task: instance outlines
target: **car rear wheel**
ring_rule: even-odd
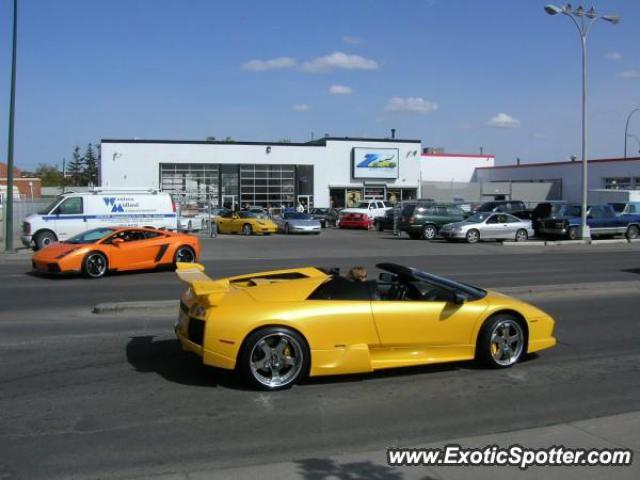
[[[52,231],[44,230],[46,231],[41,231],[36,234],[34,239],[35,247],[36,251],[41,249],[58,240],[56,236]]]
[[[182,246],[176,251],[175,258],[175,263],[194,263],[196,260],[196,256],[194,250],[190,247],[186,246]]]
[[[576,240],[578,237],[578,228],[576,227],[570,227],[568,230],[568,231],[567,235],[570,240]]]
[[[485,365],[494,368],[504,368],[512,366],[519,361],[525,352],[525,347],[526,337],[522,326],[518,319],[511,315],[498,315],[487,320],[482,327],[477,341],[476,350],[476,358]]]
[[[253,232],[252,226],[249,224],[244,224],[242,228],[242,231],[243,235],[247,235],[248,236],[252,234]]]
[[[515,237],[515,241],[518,242],[527,241],[528,239],[528,234],[526,230],[525,229],[521,229],[517,231]]]
[[[630,225],[627,229],[626,234],[626,238],[631,240],[632,239],[637,239],[640,235],[640,230],[638,226],[634,225]]]
[[[269,327],[258,330],[250,335],[244,343],[239,360],[239,368],[243,376],[252,386],[262,390],[278,390],[288,388],[307,376],[310,363],[309,349],[303,337],[293,330],[283,327]]]
[[[422,237],[426,240],[432,240],[436,238],[437,234],[437,228],[433,225],[429,224],[424,227]]]
[[[467,232],[466,237],[466,241],[469,243],[476,243],[480,240],[480,235],[479,231],[475,229],[472,229]]]
[[[83,262],[83,273],[86,277],[91,278],[99,278],[103,277],[106,273],[108,269],[108,263],[107,259],[105,255],[99,252],[92,252],[87,254]]]

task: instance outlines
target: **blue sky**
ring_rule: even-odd
[[[542,9],[546,2],[534,0],[335,0],[309,1],[119,0],[20,0],[20,16],[15,158],[18,166],[29,169],[40,163],[60,163],[74,147],[104,138],[203,139],[208,136],[253,141],[270,141],[285,138],[301,142],[328,133],[334,136],[387,136],[394,127],[400,137],[421,139],[424,146],[437,146],[456,153],[477,153],[481,145],[486,153],[496,154],[498,164],[561,160],[580,153],[580,54],[578,33],[566,16],[549,17]],[[598,21],[589,36],[590,82],[590,156],[596,159],[623,154],[624,122],[629,110],[640,105],[640,3],[636,0],[602,0],[592,4],[602,13],[618,13],[624,18],[618,26]],[[0,0],[0,158],[5,159],[9,88],[11,0]],[[640,113],[631,123],[630,132],[640,137]],[[630,150],[636,152],[640,146],[630,137]]]

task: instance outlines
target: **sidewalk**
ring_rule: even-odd
[[[625,414],[573,422],[551,426],[482,436],[454,439],[426,445],[401,445],[411,447],[440,448],[447,444],[459,444],[465,447],[478,447],[496,444],[501,447],[518,444],[528,448],[559,446],[578,448],[631,448],[634,452],[634,464],[624,467],[531,467],[524,472],[515,467],[482,467],[472,466],[422,467],[408,467],[390,468],[386,462],[386,453],[384,449],[369,452],[320,458],[306,458],[288,462],[223,469],[134,478],[153,478],[157,480],[194,480],[259,478],[263,480],[303,479],[324,480],[354,480],[358,479],[391,480],[457,480],[476,479],[509,480],[513,478],[575,480],[608,478],[615,479],[640,479],[640,411]]]

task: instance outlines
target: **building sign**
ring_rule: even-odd
[[[379,149],[361,148],[354,148],[352,164],[353,178],[398,179],[399,163],[399,150],[388,148]]]

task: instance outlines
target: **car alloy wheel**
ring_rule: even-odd
[[[468,231],[466,235],[466,239],[468,243],[476,243],[479,241],[480,235],[478,230],[474,229]]]
[[[263,390],[275,390],[289,387],[305,376],[309,366],[308,349],[304,340],[299,334],[286,328],[272,327],[260,330],[251,335],[247,340],[242,354],[240,367],[253,385]]]
[[[505,367],[515,364],[523,353],[524,339],[522,328],[518,322],[512,319],[504,319],[495,323],[494,327],[491,331],[490,344],[490,352],[494,361],[498,366]]]
[[[84,264],[84,271],[85,275],[91,278],[99,278],[104,276],[107,270],[107,260],[105,256],[101,253],[97,252],[92,252],[85,257]]]
[[[180,247],[176,253],[176,262],[185,263],[191,263],[195,262],[195,254],[193,250],[189,247]]]
[[[37,234],[35,238],[35,250],[39,250],[47,246],[56,241],[56,237],[54,233],[49,231],[42,231]]]
[[[424,227],[423,234],[423,238],[427,240],[431,240],[436,238],[437,234],[437,230],[435,226],[433,225],[427,225]]]
[[[250,224],[245,224],[243,227],[242,231],[244,235],[248,235],[247,236],[252,234],[252,228]]]
[[[571,240],[576,240],[578,237],[578,231],[577,227],[570,227],[568,231],[568,238]]]
[[[638,226],[634,225],[630,225],[627,229],[626,234],[627,239],[636,239],[638,238],[640,234],[640,230]]]
[[[515,241],[518,242],[527,241],[528,239],[528,234],[526,230],[522,229],[521,229],[516,232]]]

